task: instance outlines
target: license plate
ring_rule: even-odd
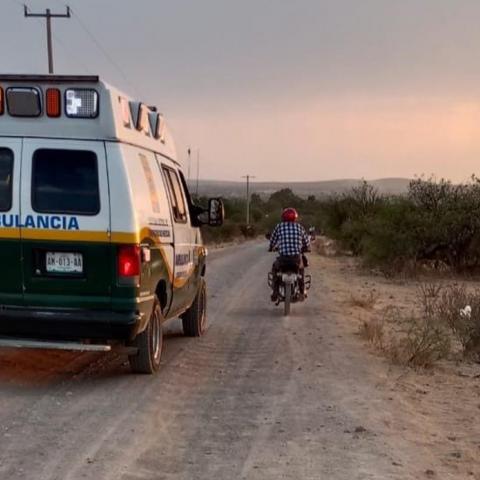
[[[78,253],[54,252],[46,252],[46,271],[49,273],[83,273],[83,258],[82,254]]]

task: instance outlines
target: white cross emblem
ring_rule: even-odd
[[[82,99],[79,97],[75,97],[75,92],[71,91],[67,92],[67,113],[70,115],[78,115],[79,111],[82,106]]]

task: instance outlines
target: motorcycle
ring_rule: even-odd
[[[290,313],[292,303],[303,302],[306,298],[306,292],[311,288],[311,276],[306,274],[304,268],[301,268],[298,262],[287,262],[280,265],[278,272],[276,274],[279,287],[278,292],[279,294],[275,304],[278,305],[283,302],[284,304],[284,316],[288,316]],[[273,272],[269,272],[268,277],[268,285],[273,289],[275,280]]]

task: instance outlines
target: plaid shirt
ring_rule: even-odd
[[[290,222],[283,222],[278,224],[277,224],[271,236],[270,243],[270,250],[272,250],[276,247],[281,256],[292,256],[301,254],[304,251],[309,250],[310,246],[310,240],[303,226],[298,223]]]

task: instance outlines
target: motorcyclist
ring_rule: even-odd
[[[273,282],[273,290],[271,298],[272,301],[277,301],[279,296],[279,282],[277,273],[282,270],[282,266],[295,264],[301,273],[309,263],[303,253],[310,251],[310,240],[308,235],[304,228],[298,221],[298,212],[293,208],[285,208],[282,213],[281,218],[281,223],[277,224],[272,233],[270,239],[269,251],[278,250],[279,256],[272,266]],[[300,288],[302,295],[306,295],[303,283]]]

